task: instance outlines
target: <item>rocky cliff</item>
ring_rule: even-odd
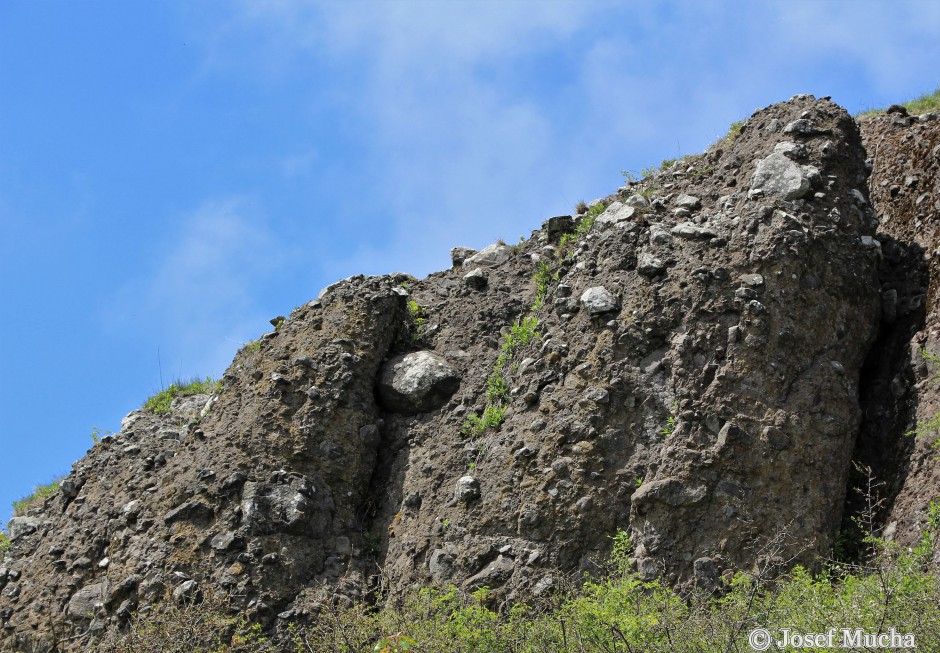
[[[709,588],[727,571],[774,563],[811,565],[831,553],[852,479],[853,457],[885,480],[883,520],[893,538],[915,538],[927,503],[940,492],[940,472],[928,425],[940,405],[935,307],[938,123],[894,113],[857,122],[830,100],[799,96],[756,112],[743,126],[701,155],[689,156],[599,201],[581,215],[552,217],[524,243],[453,252],[454,268],[419,280],[403,275],[350,278],[328,288],[235,356],[218,395],[177,399],[169,416],[136,411],[75,466],[56,495],[9,526],[13,541],[0,570],[0,649],[33,651],[80,650],[120,629],[134,611],[214,587],[273,632],[314,616],[322,599],[363,601],[380,586],[392,593],[414,584],[454,583],[469,589],[488,585],[497,601],[550,592],[562,573],[594,569],[619,529],[631,533],[640,576]]]

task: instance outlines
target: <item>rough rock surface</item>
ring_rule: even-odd
[[[0,650],[83,650],[120,629],[134,609],[216,586],[273,633],[284,633],[290,621],[316,619],[317,605],[327,594],[361,600],[382,581],[392,593],[415,583],[452,582],[469,589],[487,585],[496,601],[552,592],[560,573],[593,569],[619,528],[632,534],[640,575],[688,586],[713,587],[723,572],[764,563],[764,545],[781,535],[781,558],[808,563],[830,552],[840,521],[857,434],[874,432],[878,420],[860,406],[898,357],[874,355],[874,338],[904,352],[901,324],[916,330],[919,306],[909,284],[910,262],[915,224],[882,235],[868,197],[866,155],[856,121],[829,100],[800,96],[754,113],[737,136],[602,200],[607,208],[587,234],[563,240],[583,218],[557,216],[520,245],[454,250],[452,269],[418,280],[401,275],[351,278],[333,285],[235,358],[219,395],[177,402],[167,417],[136,411],[75,466],[60,490],[27,516],[0,568]],[[920,415],[927,414],[933,371],[911,353],[908,333],[908,377],[901,373],[895,403],[877,407],[888,421],[918,393]],[[907,454],[910,484],[900,483],[894,508],[922,503],[938,472],[919,440]],[[937,179],[920,176],[894,195],[917,206],[918,190]],[[496,393],[506,413],[500,426],[479,427]],[[417,353],[431,363],[421,381],[406,380]],[[519,320],[535,316],[538,336],[519,340]],[[895,141],[922,125],[885,125]],[[550,275],[541,297],[535,275],[547,264]],[[447,368],[445,389],[435,389],[437,364]],[[915,531],[906,514],[897,518],[897,531]],[[421,321],[409,319],[408,301],[421,307]],[[925,234],[922,249],[931,252],[938,246]],[[506,339],[516,338],[507,363]],[[911,160],[912,177],[924,164]]]
[[[883,511],[874,516],[888,538],[909,546],[919,540],[927,519],[927,509],[931,501],[940,500],[940,452],[936,444],[940,435],[936,425],[940,409],[940,322],[940,171],[940,112],[910,117],[902,107],[895,107],[886,114],[866,116],[860,120],[872,171],[869,195],[880,224],[876,235],[882,254],[881,268],[882,332],[865,366],[866,386],[861,398],[867,417],[860,432],[856,459],[873,470],[876,499],[884,500]],[[855,485],[867,487],[867,478],[855,478]],[[864,503],[863,492],[858,492],[856,503]]]

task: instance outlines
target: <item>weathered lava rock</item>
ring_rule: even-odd
[[[176,404],[168,417],[136,411],[74,467],[60,491],[27,516],[1,565],[0,650],[53,650],[88,650],[124,625],[132,611],[215,586],[277,636],[294,620],[314,619],[322,600],[359,600],[373,590],[379,573],[391,593],[417,583],[452,582],[470,589],[488,584],[495,597],[545,594],[561,573],[593,569],[619,529],[632,534],[640,575],[709,588],[725,570],[754,568],[768,542],[777,539],[783,560],[808,563],[829,552],[839,523],[861,411],[858,401],[862,366],[880,324],[879,263],[895,250],[876,240],[874,212],[867,199],[865,155],[856,122],[829,100],[799,96],[755,113],[736,136],[603,200],[607,209],[588,233],[564,238],[586,218],[555,219],[522,244],[453,251],[453,268],[419,280],[402,276],[354,277],[330,286],[255,344],[240,351],[226,373],[221,394]],[[426,310],[420,332],[405,332],[410,299]],[[893,311],[897,321],[906,320],[908,295],[898,291]]]

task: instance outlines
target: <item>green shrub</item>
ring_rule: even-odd
[[[322,601],[308,627],[290,623],[286,640],[277,648],[243,616],[232,612],[208,590],[202,602],[179,605],[168,601],[149,613],[136,615],[120,640],[97,648],[105,653],[154,653],[166,651],[265,653],[270,651],[352,653],[394,653],[411,650],[427,653],[543,653],[550,650],[591,653],[697,653],[749,651],[748,632],[761,627],[778,637],[784,628],[794,633],[825,633],[831,628],[874,634],[894,631],[914,637],[918,651],[940,651],[940,621],[936,618],[940,595],[940,570],[933,558],[940,529],[940,505],[933,503],[922,543],[908,553],[877,539],[876,555],[865,566],[829,567],[816,576],[800,566],[772,578],[766,568],[723,576],[715,590],[678,591],[657,582],[642,581],[631,568],[631,540],[622,530],[612,537],[611,552],[600,576],[568,581],[563,574],[550,572],[556,580],[553,592],[529,603],[518,601],[500,606],[486,587],[469,593],[455,586],[409,588],[389,602],[379,597],[375,607],[364,602]],[[850,650],[873,650],[859,646]]]
[[[491,404],[486,406],[482,415],[472,414],[464,421],[462,429],[463,434],[470,437],[476,437],[482,434],[488,429],[496,429],[500,427],[505,419],[506,407],[502,404]]]
[[[201,394],[208,394],[220,392],[222,388],[220,381],[215,381],[207,376],[203,381],[193,377],[189,382],[179,381],[173,383],[165,389],[147,399],[143,407],[147,411],[157,414],[169,414],[173,398]]]
[[[60,477],[45,485],[39,485],[34,488],[33,493],[14,502],[13,507],[13,512],[14,516],[23,516],[33,507],[40,503],[58,491],[63,477]]]
[[[511,358],[518,349],[527,345],[537,339],[539,335],[537,330],[538,322],[537,318],[533,316],[528,316],[518,320],[510,326],[510,331],[505,337],[501,348],[503,353],[508,355]]]
[[[109,430],[103,430],[99,427],[93,426],[90,435],[94,445],[98,444],[102,438],[113,434],[113,432]]]
[[[0,531],[0,554],[8,549],[10,545],[10,541],[8,536],[4,532]]]
[[[502,368],[491,373],[487,379],[487,386],[486,391],[487,401],[491,404],[504,403],[508,397],[509,392],[508,381],[502,373]]]
[[[558,279],[558,274],[552,272],[551,266],[548,262],[543,260],[538,263],[533,278],[536,284],[536,293],[530,310],[535,313],[542,308],[548,293],[550,284]]]
[[[178,603],[168,596],[151,611],[134,615],[126,631],[114,641],[100,642],[94,650],[105,653],[275,653],[281,649],[273,645],[263,634],[260,625],[251,623],[245,616],[231,613],[223,595],[207,589],[202,592],[201,599]],[[297,646],[294,650],[299,651],[305,650]]]
[[[596,221],[596,218],[607,208],[603,202],[600,202],[590,207],[587,213],[580,220],[575,228],[575,232],[564,233],[559,241],[558,250],[558,258],[564,258],[568,253],[569,246],[591,231]]]
[[[407,314],[404,332],[405,336],[399,335],[399,346],[413,347],[419,344],[424,334],[427,319],[429,312],[427,308],[419,304],[413,299],[409,299],[407,306]]]

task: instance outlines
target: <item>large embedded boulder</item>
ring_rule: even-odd
[[[456,371],[442,356],[430,351],[419,351],[392,358],[385,363],[380,373],[378,381],[378,392],[381,402],[388,410],[403,414],[411,414],[431,411],[441,406],[460,386],[460,377]]]

